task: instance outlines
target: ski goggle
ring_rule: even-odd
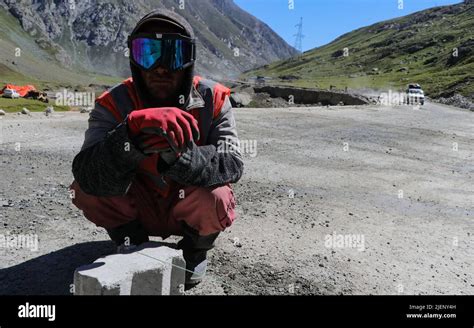
[[[146,71],[152,70],[159,65],[164,67],[172,71],[182,70],[193,64],[195,60],[195,40],[179,34],[147,34],[138,34],[128,39],[128,44],[131,54],[131,59],[133,63],[137,65],[142,69]]]

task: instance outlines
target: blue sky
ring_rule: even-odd
[[[303,17],[303,51],[327,44],[339,36],[355,29],[388,19],[404,16],[423,9],[462,2],[461,0],[293,0],[294,10],[289,9],[289,0],[233,0],[237,5],[266,23],[292,46],[294,45],[297,28],[295,26],[299,21],[300,17]],[[403,2],[403,9],[399,9],[399,1]]]

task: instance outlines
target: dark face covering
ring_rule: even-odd
[[[147,71],[140,69],[141,76],[149,94],[153,99],[160,103],[163,103],[162,107],[167,106],[175,106],[177,99],[179,103],[180,92],[184,81],[185,70],[172,70],[160,65],[149,71]],[[159,23],[155,24],[152,23],[145,26],[139,31],[142,33],[182,33],[182,30],[180,30],[171,26]],[[186,98],[183,94],[181,99]]]
[[[182,70],[172,70],[160,65],[155,67],[149,71],[145,71],[131,61],[131,69],[136,89],[144,104],[145,108],[154,107],[176,107],[184,109],[184,106],[187,101],[191,91],[194,72],[194,64]],[[147,15],[138,23],[131,36],[141,33],[158,33],[162,34],[173,33],[178,33],[194,39],[194,34],[188,23],[180,16],[173,12],[165,10],[157,10]]]

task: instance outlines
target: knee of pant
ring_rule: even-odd
[[[107,228],[112,228],[131,221],[137,218],[137,210],[128,197],[99,197],[87,194],[81,189],[78,183],[75,180],[70,186],[70,190],[72,202],[78,209],[82,210],[85,217],[90,221],[99,226]]]
[[[233,191],[230,186],[227,185],[211,189],[209,188],[200,188],[198,189],[201,205],[206,208],[212,213],[211,218],[206,217],[207,220],[212,219],[215,226],[221,231],[230,226],[231,226],[235,218],[235,200]]]
[[[73,181],[69,188],[70,197],[72,202],[77,208],[82,209],[85,207],[89,207],[91,205],[96,205],[100,203],[101,202],[101,198],[85,193],[80,187],[77,181]]]

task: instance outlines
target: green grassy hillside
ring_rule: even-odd
[[[401,89],[411,82],[421,83],[427,94],[433,97],[447,97],[457,93],[473,98],[474,94],[474,28],[474,4],[459,4],[434,8],[400,18],[382,22],[356,30],[342,36],[325,46],[308,51],[296,58],[273,63],[244,74],[244,78],[257,75],[275,78],[275,82],[305,87],[329,88],[332,84],[340,89],[347,87],[352,88]]]

